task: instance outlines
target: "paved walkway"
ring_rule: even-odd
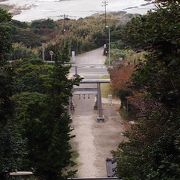
[[[107,76],[109,75],[107,70],[105,65],[104,64],[106,58],[107,57],[103,56],[103,48],[99,48],[92,51],[85,53],[82,54],[75,57],[75,63],[71,69],[70,72],[70,77],[72,77],[75,73],[75,69],[74,65],[78,66],[77,67],[77,73],[82,77],[90,79],[99,79],[103,77],[103,76]]]
[[[73,134],[77,136],[73,140],[73,142],[79,155],[78,160],[77,158],[78,164],[78,170],[77,177],[107,177],[106,168],[106,158],[111,157],[111,151],[116,149],[120,142],[124,140],[124,137],[122,136],[123,128],[123,122],[118,112],[119,108],[119,102],[113,100],[113,104],[111,107],[108,103],[108,98],[102,98],[103,104],[103,111],[105,118],[105,122],[101,122],[99,123],[96,121],[97,113],[94,109],[95,99],[95,95],[74,95],[73,99],[75,106],[75,111],[72,117],[73,121],[72,125],[74,128]],[[76,57],[76,64],[104,64],[105,58],[102,54],[104,49],[100,48],[93,51],[88,52]],[[93,69],[93,78],[97,78],[101,77],[97,68],[97,71]],[[92,76],[90,77],[89,74],[92,73],[92,69],[90,69],[86,72],[87,74],[85,78],[92,78]],[[107,70],[103,70],[107,75]],[[90,85],[90,84],[86,86],[95,86],[97,85]],[[86,85],[81,85],[82,88]]]
[[[79,166],[77,177],[107,177],[106,168],[106,158],[112,156],[111,151],[116,149],[119,143],[125,139],[122,135],[123,129],[123,122],[119,115],[118,111],[119,105],[115,104],[111,106],[107,104],[103,104],[104,113],[105,117],[105,122],[103,123],[101,122],[99,123],[96,121],[97,113],[93,108],[94,104],[94,100],[95,96],[91,95],[88,100],[88,96],[84,99],[83,95],[79,100],[79,96],[72,97],[75,103],[75,111],[73,115],[73,125],[74,129],[73,133],[77,136],[74,138],[74,142],[77,146],[77,150],[79,154],[78,161]]]

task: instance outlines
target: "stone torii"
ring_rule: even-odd
[[[84,84],[96,84],[97,86],[97,88],[74,88],[73,92],[80,91],[86,92],[87,91],[93,91],[93,93],[96,89],[97,95],[97,99],[98,115],[97,120],[98,122],[103,121],[104,121],[104,118],[102,104],[101,89],[101,84],[108,83],[110,83],[110,79],[84,79],[79,83]]]

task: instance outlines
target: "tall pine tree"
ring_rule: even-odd
[[[71,94],[73,86],[79,80],[72,80],[68,79],[68,75],[70,66],[65,64],[69,62],[69,52],[68,45],[65,45],[64,49],[60,52],[56,51],[56,58],[54,67],[50,76],[49,83],[47,93],[44,100],[39,103],[29,106],[28,111],[30,118],[26,126],[26,136],[28,140],[29,157],[31,164],[35,171],[35,174],[41,178],[47,180],[53,180],[66,178],[68,173],[66,168],[71,166],[73,164],[71,161],[71,150],[70,141],[71,137],[70,133],[71,131],[70,127],[71,119],[68,112],[69,97],[73,94]]]
[[[23,154],[22,150],[23,150],[21,135],[19,133],[14,122],[14,118],[13,116],[14,112],[14,108],[13,103],[11,99],[12,95],[13,84],[12,75],[12,67],[7,63],[6,56],[9,52],[11,48],[11,24],[10,26],[11,19],[11,15],[5,11],[1,9],[0,10],[0,64],[0,179],[6,178],[5,177],[5,173],[16,169],[20,166]]]

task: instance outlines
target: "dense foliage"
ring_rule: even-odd
[[[1,41],[0,46],[0,62],[2,63],[3,59],[4,60],[6,53],[8,53],[11,47],[11,28],[10,23],[11,19],[11,15],[7,13],[4,10],[0,9],[0,43]]]
[[[42,64],[42,62],[37,60],[16,62],[15,65],[15,75],[14,77],[17,94],[13,97],[16,103],[16,116],[17,123],[19,123],[22,130],[23,137],[26,138],[27,150],[28,150],[27,161],[28,169],[33,168],[36,175],[44,179],[62,179],[64,175],[63,172],[66,172],[65,167],[73,165],[71,161],[71,147],[68,141],[71,139],[70,130],[70,126],[71,120],[68,114],[68,108],[69,96],[71,96],[71,91],[74,81],[67,79],[67,74],[69,70],[69,67],[64,67],[63,63],[69,60],[63,55],[63,59],[59,57],[59,61],[57,61],[55,66]],[[62,52],[66,54],[68,52]]]
[[[12,36],[12,41],[16,46],[12,47],[16,49],[7,57],[11,60],[18,58],[24,57],[24,54],[27,54],[24,47],[38,51],[38,56],[41,56],[41,52],[42,50],[41,46],[44,45],[45,49],[45,59],[50,60],[49,50],[54,50],[60,47],[61,48],[64,41],[68,41],[70,45],[72,50],[76,51],[76,54],[84,52],[99,47],[103,46],[104,44],[108,42],[108,30],[104,24],[104,15],[95,15],[87,18],[82,18],[75,20],[67,18],[56,21],[50,19],[42,20],[37,20],[30,23],[20,22],[15,20],[11,20],[12,30],[13,31]],[[118,12],[116,13],[108,14],[107,17],[109,26],[111,30],[111,41],[116,40],[119,35],[120,30],[122,25],[129,21],[134,15],[128,14],[123,13],[125,12]],[[18,53],[17,51],[17,43],[21,45],[18,46]],[[22,46],[22,51],[20,47],[20,46]]]
[[[61,51],[56,48],[56,54],[55,65],[48,65],[44,63],[38,57],[37,51],[25,47],[23,40],[20,44],[13,44],[13,48],[11,52],[11,33],[14,29],[14,25],[11,21],[11,16],[3,10],[0,9],[0,19],[2,23],[0,24],[1,32],[0,38],[3,47],[0,46],[1,57],[0,62],[0,179],[4,179],[7,173],[18,170],[19,171],[25,170],[32,171],[41,179],[53,180],[66,178],[71,174],[72,176],[71,168],[74,164],[71,160],[72,152],[70,144],[71,134],[70,135],[71,130],[70,126],[71,120],[68,111],[69,98],[71,95],[71,91],[74,84],[78,84],[79,80],[77,79],[72,80],[68,79],[68,75],[70,66],[64,65],[69,62],[69,43],[61,43]],[[16,22],[16,27],[23,28],[28,28],[27,24]],[[8,62],[6,58],[8,53],[16,61]],[[49,28],[55,28],[52,21],[47,20],[50,24]],[[39,24],[34,23],[33,28],[39,27]]]
[[[137,119],[137,122],[126,135],[130,140],[127,142],[121,143],[118,150],[115,154],[118,162],[118,166],[117,173],[124,179],[153,179],[174,180],[180,178],[180,168],[179,164],[180,160],[180,97],[180,78],[179,41],[179,31],[180,7],[178,1],[171,1],[171,3],[163,3],[163,6],[159,6],[155,12],[150,12],[146,15],[140,16],[131,20],[126,27],[123,34],[124,40],[128,45],[136,50],[145,50],[149,53],[146,57],[146,61],[138,66],[133,78],[133,87],[131,87],[134,94],[141,93],[138,105],[139,105],[139,115]]]
[[[16,170],[31,170],[41,179],[50,180],[63,179],[74,173],[69,171],[74,164],[71,160],[72,150],[69,142],[71,138],[70,118],[68,112],[69,99],[73,85],[78,83],[79,79],[71,80],[67,78],[70,68],[67,64],[72,49],[79,53],[101,46],[108,41],[108,29],[104,27],[103,15],[96,15],[82,19],[74,20],[66,19],[55,22],[51,19],[35,21],[29,24],[12,20],[10,14],[0,8],[0,124],[0,179],[4,179],[4,173]],[[127,17],[126,22],[133,16],[115,13],[107,15],[111,32],[111,56],[111,61],[124,60],[123,64],[118,65],[120,78],[113,72],[123,107],[130,110],[128,100],[135,99],[136,109],[135,123],[126,134],[128,141],[120,144],[118,150],[114,154],[118,164],[116,173],[124,179],[140,180],[139,179],[175,180],[180,178],[180,84],[179,37],[179,29],[180,9],[179,2],[175,0],[157,0],[159,3],[156,10],[145,15],[135,17],[123,28],[118,18]],[[54,51],[53,58],[55,65],[44,64],[41,60],[41,46],[43,42],[45,49],[45,59],[50,60],[49,51]],[[133,81],[128,88],[126,83],[136,68],[136,71],[133,76]],[[10,64],[5,61],[9,58],[14,61]],[[135,63],[138,59],[142,59],[141,63]],[[118,77],[122,83],[117,83]],[[142,53],[136,54],[137,51]]]
[[[50,41],[52,38],[56,36],[58,28],[57,29],[56,24],[54,21],[47,19],[48,20],[43,20],[35,21],[30,24],[23,22],[21,22],[14,20],[13,19],[11,23],[13,28],[12,42],[15,43],[22,43],[24,46],[34,48],[42,45],[42,43]]]
[[[0,10],[0,43],[1,41],[0,48],[0,179],[4,179],[4,172],[5,172],[12,168],[16,168],[16,165],[20,165],[20,161],[18,161],[18,157],[23,155],[23,153],[21,153],[22,148],[18,132],[14,129],[15,126],[13,122],[14,122],[13,112],[14,106],[11,97],[13,93],[12,68],[7,63],[5,58],[8,52],[10,51],[11,47],[11,27],[10,23],[11,17],[7,12],[1,9]]]
[[[107,41],[107,29],[104,28],[103,16],[92,17],[76,20],[65,19],[56,22],[49,19],[36,21],[28,23],[11,20],[11,16],[5,11],[0,9],[0,39],[1,43],[0,48],[1,67],[0,72],[0,165],[0,179],[5,178],[6,174],[16,170],[20,171],[24,170],[33,171],[39,179],[64,179],[75,173],[70,168],[75,164],[71,160],[72,152],[71,147],[69,142],[71,138],[70,129],[71,120],[68,113],[68,107],[69,99],[73,85],[78,83],[79,79],[69,80],[67,75],[69,71],[70,66],[64,64],[69,62],[69,55],[72,49],[79,53],[101,46]],[[41,60],[41,47],[44,42],[46,61],[50,58],[49,51],[54,51],[53,60],[55,60],[55,65],[50,65],[44,64]],[[111,18],[110,23],[114,30],[113,38],[118,35],[119,26],[115,27],[116,18]],[[9,64],[8,60],[11,60]]]

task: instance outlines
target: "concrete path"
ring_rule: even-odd
[[[107,56],[103,56],[103,48],[99,48],[94,50],[93,50],[82,54],[77,56],[76,57],[76,64],[90,64],[103,65],[105,61],[106,57]]]
[[[91,79],[95,79],[100,78],[104,76],[108,76],[109,75],[107,70],[105,66],[104,65],[106,57],[104,56],[103,55],[103,48],[98,48],[98,49],[85,53],[82,54],[75,57],[75,64],[77,67],[77,71],[79,75],[85,78]],[[75,67],[72,67],[70,71],[71,76],[75,74]]]
[[[77,177],[107,177],[106,168],[106,158],[111,157],[111,151],[116,149],[119,143],[125,139],[122,135],[123,129],[123,122],[118,113],[119,105],[115,100],[112,106],[108,104],[106,99],[103,100],[104,104],[103,105],[103,111],[105,118],[105,122],[101,122],[99,123],[96,121],[97,113],[94,109],[95,99],[95,95],[74,95],[73,99],[75,107],[75,111],[72,115],[73,122],[72,125],[74,129],[73,133],[77,136],[73,139],[73,143],[76,144],[76,149],[79,155],[78,160],[77,158],[78,164],[78,170]],[[76,59],[80,60],[76,63],[84,63],[87,59],[86,63],[90,62],[88,60],[91,56],[97,59],[97,63],[103,64],[105,59],[102,55],[102,49],[98,49],[81,55]]]

